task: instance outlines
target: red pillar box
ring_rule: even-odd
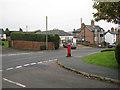
[[[67,44],[67,57],[71,57],[71,44]]]

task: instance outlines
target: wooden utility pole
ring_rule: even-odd
[[[47,44],[48,43],[47,32],[48,25],[47,24],[47,15],[46,18],[46,51],[48,49]]]

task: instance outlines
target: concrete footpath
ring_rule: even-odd
[[[84,75],[88,77],[93,77],[98,78],[103,80],[107,80],[112,82],[115,83],[120,83],[118,79],[120,77],[118,77],[120,74],[118,71],[119,70],[109,68],[96,65],[86,63],[83,61],[81,60],[85,57],[80,56],[76,57],[72,56],[74,57],[69,57],[59,58],[57,62],[58,64],[59,65],[60,65],[65,68],[70,70]]]

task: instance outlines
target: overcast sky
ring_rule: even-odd
[[[45,30],[45,17],[48,16],[48,29],[51,30],[55,28],[56,28],[67,31],[71,31],[75,28],[76,29],[80,28],[81,24],[80,23],[80,18],[82,18],[82,20],[86,25],[90,25],[91,24],[91,20],[94,19],[92,13],[95,12],[96,12],[96,10],[92,8],[93,2],[92,0],[0,0],[0,28],[6,29],[4,28],[9,28],[9,30],[19,30],[19,28],[22,28],[25,32],[26,28],[26,25],[28,25],[28,30],[31,31],[37,30],[39,29],[43,31]],[[119,26],[111,23],[107,23],[106,21],[101,21],[99,22],[95,22],[95,24],[100,26],[107,31],[109,29],[111,29],[111,27],[117,27]]]

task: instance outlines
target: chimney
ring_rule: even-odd
[[[112,32],[114,32],[114,28],[112,26],[111,31]]]
[[[94,20],[91,20],[91,25],[94,26]]]
[[[85,24],[83,22],[81,25],[81,28],[84,27]]]

